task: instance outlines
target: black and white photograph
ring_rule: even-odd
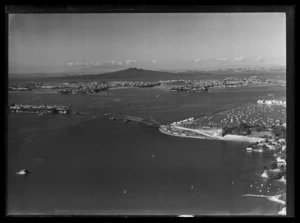
[[[187,217],[208,216],[266,216],[287,217],[289,197],[286,192],[289,183],[287,151],[294,149],[287,139],[287,14],[281,11],[263,12],[126,12],[110,12],[29,13],[7,12],[7,71],[6,138],[6,212],[8,216],[163,216]]]

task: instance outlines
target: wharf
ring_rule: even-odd
[[[145,120],[141,118],[132,116],[125,116],[124,119],[125,122],[131,121],[132,122],[136,122],[140,124],[144,124],[148,126],[155,127],[160,127],[160,123],[152,119],[153,120]]]

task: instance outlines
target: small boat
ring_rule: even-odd
[[[26,175],[30,173],[31,173],[31,171],[27,169],[23,169],[16,173],[16,174],[21,175]]]
[[[180,215],[177,217],[194,217],[194,215]]]
[[[112,120],[116,120],[116,118],[115,117],[111,117],[108,119]]]
[[[106,115],[111,115],[111,113],[106,113],[103,115],[108,116]]]

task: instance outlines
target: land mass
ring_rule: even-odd
[[[242,78],[237,78],[229,77],[222,80],[175,80],[143,81],[121,81],[103,80],[99,82],[95,81],[90,82],[85,79],[85,81],[70,81],[62,83],[60,82],[27,82],[23,84],[19,85],[9,85],[9,91],[23,91],[37,89],[58,89],[58,93],[69,94],[85,94],[96,93],[114,88],[135,87],[155,87],[162,86],[167,88],[171,91],[201,92],[209,92],[209,89],[218,88],[248,87],[280,86],[285,86],[285,81],[281,80],[267,79],[263,77],[253,76],[249,76]],[[131,74],[135,72],[141,73],[139,69],[131,69],[127,71]],[[156,74],[158,72],[150,71]]]

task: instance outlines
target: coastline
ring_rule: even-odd
[[[164,131],[160,128],[159,127],[159,131],[164,134],[177,137],[189,138],[202,139],[207,139],[205,137],[189,136],[177,135]]]
[[[224,132],[223,128],[219,127],[211,127],[204,124],[195,129],[187,127],[183,127],[182,123],[188,122],[187,123],[194,121],[196,119],[193,117],[187,119],[160,126],[159,130],[161,133],[173,136],[190,138],[228,141],[247,142],[253,144],[254,143],[261,146],[267,146],[263,143],[266,143],[266,139],[258,136],[263,136],[267,135],[271,133],[270,129],[259,132],[259,134],[256,132],[250,134],[246,134],[236,135],[232,132],[223,134]],[[253,194],[247,194],[242,196],[253,197],[258,197],[267,198],[267,200],[277,203],[281,205],[280,210],[278,213],[280,215],[286,215],[286,203],[285,199],[280,199],[283,194],[272,196],[261,195]],[[281,143],[275,142],[271,141],[271,145],[268,144],[267,147],[274,149],[276,149],[276,146],[282,146],[281,142],[284,142],[284,137],[279,138],[276,139]],[[263,178],[274,180],[268,176],[267,171],[264,171],[260,176]],[[273,179],[277,181],[282,183],[286,186],[286,180],[283,176],[280,179]],[[222,112],[218,111],[208,115],[210,115],[210,119],[212,115]],[[257,152],[263,152],[263,149],[261,149]],[[208,116],[207,114],[202,116]],[[247,150],[248,153],[248,147]]]
[[[214,133],[212,135],[208,135],[207,130],[203,130],[203,132],[200,130],[191,129],[179,127],[179,129],[183,129],[188,131],[192,131],[196,132],[200,134],[205,134],[202,136],[193,136],[176,134],[168,132],[162,129],[163,125],[159,128],[159,131],[164,134],[170,135],[172,136],[189,138],[202,139],[218,140],[231,141],[250,142],[260,142],[265,140],[262,138],[250,137],[238,135],[226,135],[222,137],[216,135],[219,129],[215,130],[209,130]],[[178,126],[175,126],[175,128],[178,128]],[[206,138],[205,136],[206,134]]]

